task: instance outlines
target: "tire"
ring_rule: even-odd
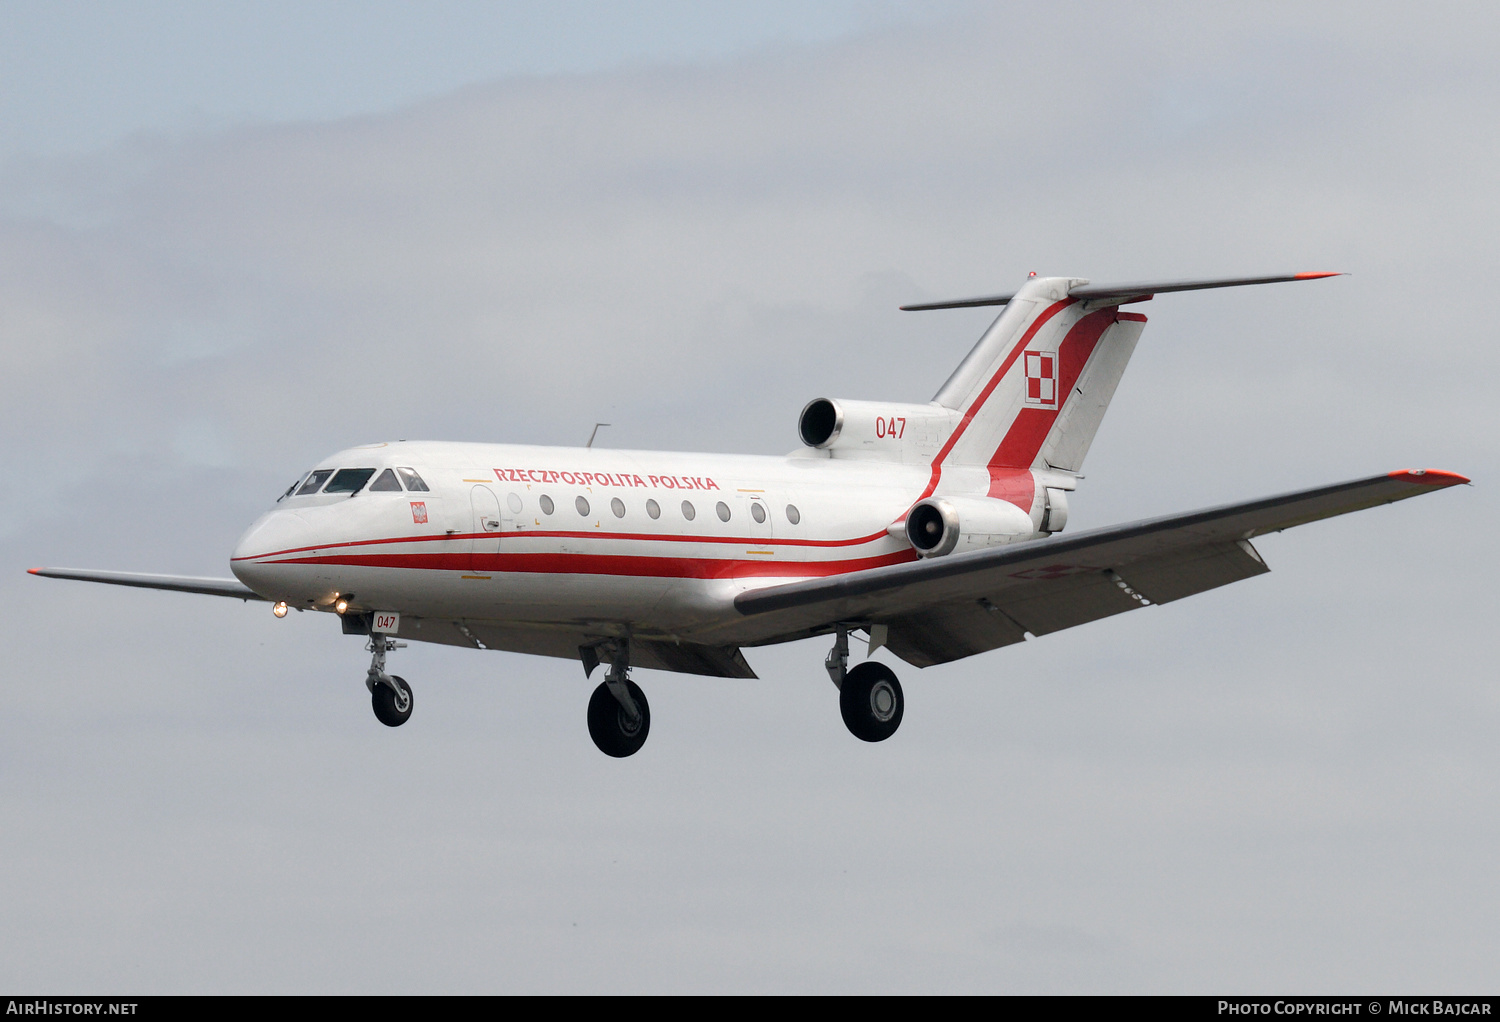
[[[840,710],[847,728],[856,737],[867,742],[880,742],[894,734],[900,725],[904,712],[904,694],[894,672],[882,663],[867,660],[846,673],[840,693]]]
[[[641,689],[635,683],[626,681],[627,689],[641,712],[640,720],[632,724],[624,708],[609,690],[607,684],[601,683],[594,691],[589,702],[587,719],[590,736],[599,750],[612,757],[623,758],[632,755],[642,747],[649,733],[650,721],[649,705]]]
[[[406,697],[404,710],[398,708],[396,694],[386,684],[376,684],[372,692],[372,705],[375,715],[380,722],[390,727],[397,727],[403,724],[410,718],[414,705],[414,699],[409,685],[400,676],[391,676]]]

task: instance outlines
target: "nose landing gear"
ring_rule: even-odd
[[[371,693],[373,711],[379,721],[389,727],[396,727],[403,724],[410,718],[414,703],[410,687],[401,677],[387,674],[385,670],[385,658],[388,651],[405,647],[406,643],[398,642],[378,633],[372,633],[366,647],[372,654],[372,661],[367,673],[366,684]]]
[[[649,733],[650,723],[649,705],[642,690],[628,678],[629,639],[621,638],[613,641],[611,667],[604,681],[594,690],[589,703],[587,717],[590,735],[599,750],[612,757],[623,758],[632,755],[642,747]]]

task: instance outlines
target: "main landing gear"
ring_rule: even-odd
[[[855,737],[868,742],[880,742],[892,736],[899,727],[904,713],[904,696],[899,682],[891,669],[878,661],[867,661],[848,670],[848,626],[841,625],[837,627],[835,644],[825,660],[825,667],[840,692],[840,711],[847,728]]]
[[[587,715],[590,736],[600,750],[611,757],[622,758],[632,755],[642,747],[649,733],[650,723],[649,705],[642,690],[628,678],[629,666],[629,639],[621,638],[610,642],[611,667],[604,680],[594,691],[590,699]],[[592,665],[586,657],[586,668]]]
[[[365,649],[372,651],[372,661],[367,673],[366,684],[371,693],[374,714],[380,722],[390,727],[397,727],[403,724],[410,718],[413,707],[413,697],[410,687],[401,677],[387,674],[385,670],[386,653],[392,650],[405,647],[406,643],[398,642],[378,633],[372,633]]]

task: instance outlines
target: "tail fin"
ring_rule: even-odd
[[[1073,278],[1033,278],[1015,295],[933,400],[960,413],[962,418],[942,457],[943,463],[998,468],[1079,470],[1145,323],[1145,316],[1120,310],[1118,298],[1080,300],[1068,292],[1089,282]]]
[[[910,310],[996,305],[1006,307],[933,399],[935,404],[959,411],[961,420],[934,461],[934,480],[942,464],[1078,472],[1145,324],[1145,316],[1120,309],[1122,305],[1150,299],[1155,293],[1313,279],[1339,274],[1301,273],[1277,276],[1091,286],[1087,279],[1033,276],[1015,294],[903,307]]]

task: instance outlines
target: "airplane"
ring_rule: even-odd
[[[365,636],[371,659],[365,679],[376,718],[392,728],[408,722],[415,702],[408,682],[387,670],[387,656],[410,640],[577,659],[588,677],[608,664],[588,703],[587,724],[596,747],[613,758],[636,754],[650,733],[650,704],[630,675],[633,667],[753,680],[744,648],[831,635],[826,662],[847,730],[866,743],[888,740],[904,719],[904,692],[893,670],[871,656],[881,647],[917,668],[945,663],[1123,612],[1171,602],[1270,570],[1251,541],[1260,535],[1469,482],[1453,471],[1407,470],[1066,535],[1070,492],[1147,319],[1126,307],[1171,292],[1320,279],[1332,272],[1110,285],[1033,274],[1013,293],[904,307],[905,312],[999,305],[1002,311],[927,404],[816,398],[803,407],[796,425],[803,447],[782,457],[442,442],[387,442],[339,450],[297,479],[244,534],[231,554],[232,579],[37,567],[35,575],[270,602],[277,618],[293,609],[337,614],[344,633]],[[868,658],[850,667],[850,633],[864,634]]]

